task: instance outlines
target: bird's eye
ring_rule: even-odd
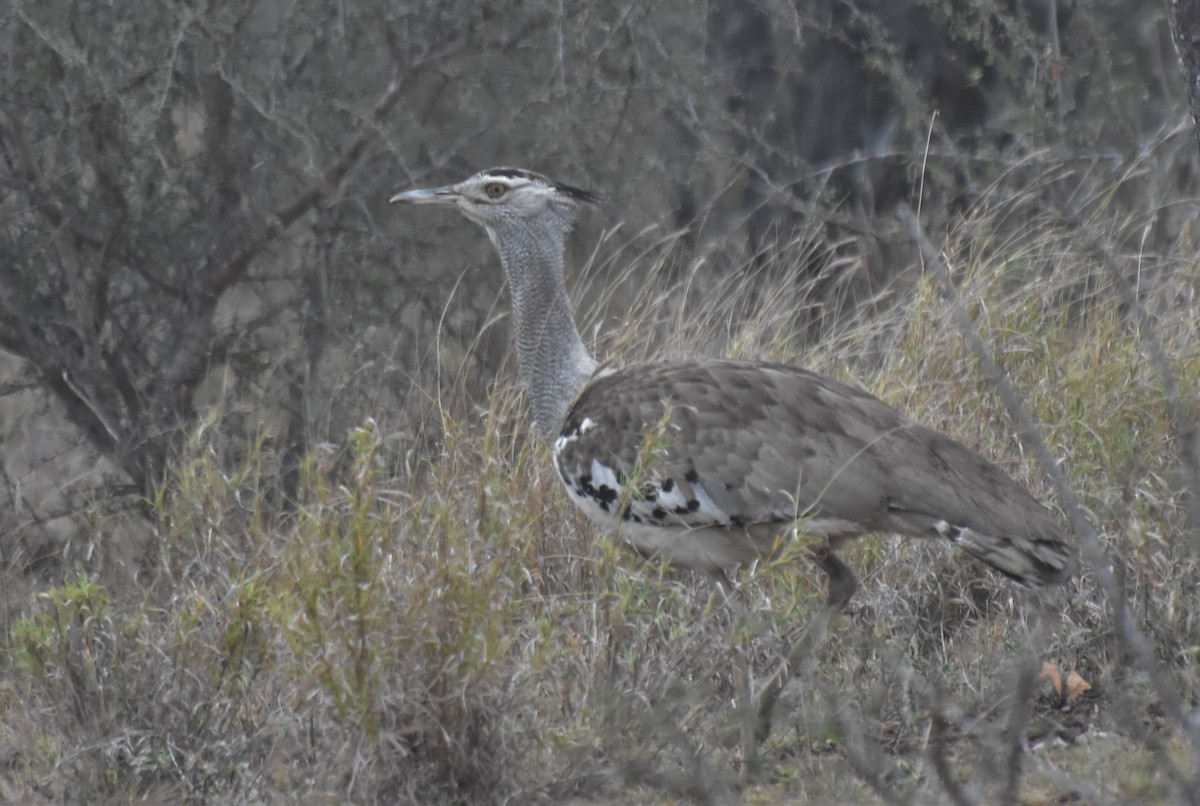
[[[492,199],[497,199],[504,195],[508,189],[505,184],[497,182],[487,183],[485,187],[485,191],[488,197]]]

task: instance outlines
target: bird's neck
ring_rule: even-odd
[[[507,276],[512,297],[517,352],[521,379],[527,388],[533,417],[543,437],[554,438],[572,402],[594,372],[596,364],[580,338],[574,319],[563,276],[565,232],[554,227],[536,228],[530,223],[525,231],[492,237]]]

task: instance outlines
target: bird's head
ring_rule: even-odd
[[[493,235],[508,228],[541,220],[568,230],[580,205],[598,201],[595,194],[566,184],[555,182],[540,174],[522,169],[501,167],[482,171],[456,184],[434,188],[409,190],[392,196],[390,202],[455,206],[469,219],[483,226]]]

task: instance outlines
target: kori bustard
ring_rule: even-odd
[[[553,462],[570,498],[597,524],[619,532],[639,553],[723,579],[725,572],[777,550],[785,536],[797,526],[820,541],[815,557],[829,576],[828,603],[843,608],[857,588],[856,576],[834,553],[843,542],[871,531],[947,540],[1024,585],[1060,584],[1071,574],[1075,560],[1063,532],[1046,508],[1001,470],[952,439],[909,420],[887,404],[851,385],[791,366],[761,362],[711,359],[639,365],[600,371],[578,333],[564,281],[564,245],[580,205],[595,202],[594,194],[522,169],[494,167],[450,186],[401,192],[391,202],[452,206],[485,229],[504,267],[511,295],[520,378],[525,383],[535,424],[552,447]]]

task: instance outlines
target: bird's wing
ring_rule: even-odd
[[[642,524],[698,528],[789,522],[804,516],[817,531],[832,535],[851,535],[873,530],[947,537],[1011,576],[1027,581],[1056,581],[1070,571],[1071,555],[1059,526],[1042,505],[999,469],[948,437],[913,423],[880,400],[852,386],[793,367],[765,363],[715,360],[629,367],[598,378],[586,387],[569,411],[554,447],[555,463],[567,487],[592,515]]]

